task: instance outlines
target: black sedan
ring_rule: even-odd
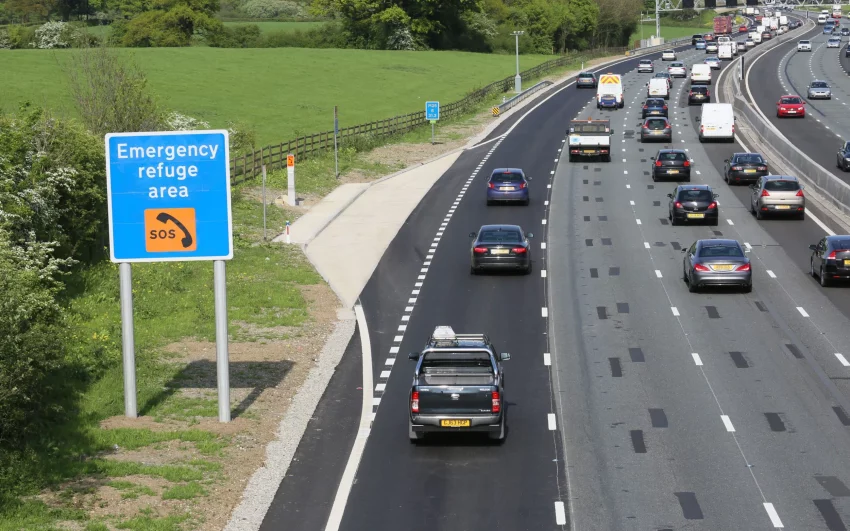
[[[710,90],[707,86],[701,85],[691,85],[688,95],[688,105],[708,103],[711,101],[710,96],[711,95]]]
[[[598,83],[597,77],[594,73],[590,72],[583,72],[579,73],[576,79],[576,88],[596,88]]]
[[[760,177],[769,174],[769,166],[760,153],[734,153],[731,158],[724,161],[725,165],[724,170],[724,180],[729,184],[744,184],[757,182]]]
[[[850,171],[850,142],[844,142],[841,146],[837,153],[837,166],[844,171]]]
[[[821,286],[827,287],[835,280],[843,280],[850,279],[850,235],[835,235],[824,237],[819,243],[808,246],[812,251],[810,263],[810,274],[819,279]]]
[[[654,182],[660,179],[671,179],[677,181],[690,181],[691,171],[691,161],[685,151],[681,149],[661,149],[652,159],[652,178]]]
[[[742,287],[745,293],[749,293],[752,289],[752,273],[750,261],[746,256],[744,250],[739,242],[735,240],[717,239],[706,239],[697,241],[688,248],[682,249],[685,254],[683,261],[683,278],[692,293],[704,287],[715,286]]]
[[[673,225],[695,222],[707,222],[711,225],[717,225],[719,218],[719,209],[715,199],[719,196],[713,192],[709,185],[679,185],[674,192],[666,195],[669,199],[668,212],[668,218]]]
[[[529,239],[533,237],[532,233],[524,233],[521,227],[514,225],[484,225],[476,232],[470,233],[470,238],[474,238],[470,251],[471,257],[470,273],[475,274],[485,269],[504,270],[519,270],[526,274],[530,273],[532,269],[531,248]]]
[[[650,140],[672,142],[672,126],[667,118],[660,117],[658,118],[648,118],[641,124],[639,124],[640,128],[639,141],[644,142]]]
[[[648,98],[645,102],[642,108],[642,118],[646,118],[649,116],[659,116],[668,117],[668,106],[663,98]]]

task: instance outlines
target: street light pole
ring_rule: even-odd
[[[511,35],[515,36],[516,46],[516,65],[515,88],[515,92],[520,94],[521,90],[521,79],[519,67],[519,57],[518,38],[526,32],[519,30],[517,31],[513,31]]]
[[[661,38],[660,31],[660,10],[659,6],[660,0],[655,0],[655,11],[656,33],[656,38],[659,39]]]

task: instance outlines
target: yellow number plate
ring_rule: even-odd
[[[744,172],[747,173],[754,173],[757,171],[753,169],[745,169]]]
[[[584,153],[595,153],[595,150],[589,149],[591,150],[584,150]]]
[[[679,170],[668,170],[668,173],[671,174],[678,174],[679,172]]]
[[[723,264],[725,265],[714,265],[713,264],[712,269],[718,271],[730,271],[732,270],[734,266],[733,265],[729,265]]]
[[[441,420],[441,427],[470,427],[471,423],[470,419],[448,419],[444,420]]]
[[[500,187],[500,191],[509,191],[514,189],[511,187]]]
[[[502,255],[509,254],[510,251],[507,249],[491,249],[491,254],[498,255]]]
[[[850,260],[844,260],[844,266],[846,267],[850,267]]]
[[[785,209],[790,209],[790,206],[788,205],[778,205],[774,208],[778,209],[787,210]]]
[[[687,216],[688,218],[693,219],[701,219],[705,217],[705,214],[699,213],[688,213]]]

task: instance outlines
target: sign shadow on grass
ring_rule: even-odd
[[[197,360],[189,363],[171,380],[165,384],[162,391],[147,401],[141,415],[166,415],[172,412],[188,416],[217,416],[216,400],[217,378],[216,364],[214,360]],[[278,387],[294,366],[294,362],[284,361],[256,361],[230,362],[231,413],[233,418],[243,415],[266,389]],[[180,409],[181,400],[187,407]],[[207,408],[211,411],[200,413]],[[239,403],[233,406],[234,399]]]

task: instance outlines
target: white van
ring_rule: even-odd
[[[756,44],[760,44],[762,41],[762,36],[761,32],[757,31],[753,31],[748,34],[748,38],[752,39]]]
[[[827,21],[829,17],[825,14],[820,14],[817,19],[817,24],[822,25],[824,25]]]
[[[647,97],[661,97],[668,101],[669,98],[669,89],[667,79],[663,78],[652,78],[647,85]]]
[[[720,44],[719,43],[718,55],[719,60],[730,60],[733,58],[732,43],[730,42],[725,42]]]
[[[735,127],[734,124],[735,120],[732,104],[726,103],[703,103],[701,111],[699,137],[700,142],[705,142],[706,140],[723,139],[729,142],[734,142]]]
[[[701,84],[710,85],[712,74],[710,65],[702,63],[697,63],[692,66],[690,77],[691,84]]]
[[[607,73],[600,75],[597,87],[597,108],[623,108],[624,106],[622,77],[619,74]]]

